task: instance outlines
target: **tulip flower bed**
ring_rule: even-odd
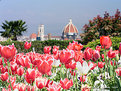
[[[2,91],[92,91],[95,89],[105,89],[115,91],[113,90],[121,91],[121,44],[120,42],[119,50],[115,50],[111,47],[112,43],[110,38],[107,36],[104,36],[100,37],[100,42],[101,46],[96,46],[95,50],[92,50],[92,49],[88,47],[83,51],[80,50],[83,48],[83,45],[78,43],[78,42],[73,41],[73,43],[69,43],[69,44],[66,49],[60,50],[59,51],[59,46],[53,46],[53,50],[50,46],[45,46],[44,49],[44,54],[36,53],[35,51],[31,52],[23,53],[17,53],[17,51],[13,44],[12,45],[4,46],[0,45],[0,56],[1,54],[0,63],[0,86]],[[32,43],[25,42],[24,47],[27,50],[31,47]],[[100,53],[101,48],[105,49],[104,50],[103,54]]]

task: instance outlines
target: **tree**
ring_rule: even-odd
[[[89,41],[95,40],[96,39],[103,35],[108,36],[106,35],[113,36],[121,36],[121,14],[119,10],[117,8],[116,14],[115,12],[114,16],[110,16],[109,13],[105,12],[104,17],[101,17],[99,14],[98,16],[93,18],[93,20],[89,20],[89,23],[84,25],[83,29],[86,36],[82,38],[84,39],[83,40],[88,42]]]
[[[1,24],[3,25],[1,26],[5,31],[0,35],[4,37],[11,38],[13,40],[17,40],[17,36],[21,36],[23,31],[24,33],[27,29],[27,25],[24,24],[27,22],[20,20],[16,20],[18,21],[4,21],[6,22]]]

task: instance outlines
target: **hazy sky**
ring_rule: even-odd
[[[10,21],[11,20],[17,20],[21,19],[26,22],[28,28],[26,33],[23,34],[25,35],[29,35],[32,33],[37,33],[38,29],[38,27],[40,24],[44,24],[45,28],[45,34],[52,33],[52,35],[61,35],[64,27],[69,21],[70,17],[71,18],[73,23],[77,28],[80,33],[81,31],[81,30],[84,25],[84,24],[88,23],[88,20],[91,19],[99,14],[99,15],[103,16],[104,12],[106,11],[110,13],[110,15],[113,15],[115,13],[116,9],[119,9],[121,12],[121,0],[0,0],[0,25],[6,20]],[[1,31],[1,27],[0,29]]]

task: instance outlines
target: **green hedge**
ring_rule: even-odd
[[[60,50],[65,49],[66,49],[69,43],[69,42],[73,42],[70,40],[63,41],[57,40],[49,40],[45,41],[32,41],[32,45],[30,49],[29,50],[25,50],[24,47],[24,43],[26,42],[12,41],[1,41],[0,44],[3,45],[11,45],[13,42],[14,44],[17,49],[17,51],[21,53],[22,52],[28,52],[33,51],[33,47],[34,47],[36,52],[41,53],[43,53],[43,50],[44,46],[49,46],[53,47],[55,45],[60,47]]]
[[[121,41],[121,37],[113,37],[112,39],[111,37],[112,45],[112,46],[114,50],[118,50],[119,49],[119,45]],[[93,49],[95,49],[97,45],[100,45],[100,39],[95,40],[97,41],[91,42],[90,42],[86,45],[84,45],[84,49],[87,47],[89,47]]]
[[[59,40],[49,40],[45,41],[32,41],[32,46],[29,50],[25,50],[24,47],[24,43],[26,42],[12,41],[1,41],[0,44],[3,45],[11,45],[13,42],[14,44],[17,49],[17,50],[19,53],[24,52],[28,52],[33,51],[33,47],[34,47],[36,52],[41,53],[43,53],[43,50],[44,46],[49,46],[53,47],[55,45],[60,47],[60,50],[65,49],[66,49],[70,41],[71,42],[73,41],[69,40],[61,41]],[[112,44],[113,49],[117,49],[116,50],[119,48],[119,44],[121,41],[121,37],[113,37],[112,39],[111,37],[112,43]],[[84,45],[82,50],[83,50],[87,47],[89,47],[93,49],[96,49],[94,48],[98,45],[100,45],[100,41],[98,38],[96,41],[92,42],[90,42],[86,45]],[[81,41],[78,41],[78,43],[81,43]]]

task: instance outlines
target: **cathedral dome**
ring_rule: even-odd
[[[78,33],[78,31],[76,27],[76,25],[75,27],[72,23],[72,19],[70,19],[69,22],[65,27],[63,31],[64,34],[69,34]]]

